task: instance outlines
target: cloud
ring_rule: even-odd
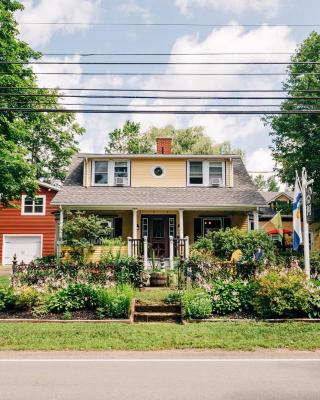
[[[152,16],[151,11],[147,8],[137,4],[135,0],[127,0],[126,2],[122,4],[119,8],[124,14],[128,16],[133,14],[137,14],[141,16],[141,17],[145,23],[151,23],[152,21]]]
[[[253,171],[257,173],[260,172],[269,172],[274,170],[275,164],[273,159],[271,153],[270,149],[263,148],[259,148],[253,152],[247,157],[246,164],[248,171]]]
[[[56,33],[73,33],[85,30],[89,28],[89,23],[97,20],[99,16],[101,0],[42,0],[38,1],[34,0],[23,0],[22,2],[26,9],[17,17],[18,22],[52,22],[56,23],[61,22],[65,23],[76,22],[81,22],[85,24],[81,25],[20,25],[20,30],[22,39],[29,43],[31,46],[39,48],[47,44]]]
[[[280,8],[280,0],[235,0],[231,1],[227,0],[176,0],[175,4],[179,9],[182,14],[188,15],[192,15],[195,8],[206,8],[217,9],[220,11],[237,14],[241,14],[247,11],[253,11],[264,14],[265,16],[270,17],[276,16]]]

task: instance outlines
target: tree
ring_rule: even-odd
[[[287,183],[293,186],[295,179],[296,171],[301,171],[302,167],[306,167],[308,173],[314,180],[314,191],[319,194],[320,192],[320,136],[319,132],[320,122],[320,114],[295,114],[293,115],[281,115],[269,116],[264,118],[265,123],[271,128],[270,134],[273,138],[272,152],[277,165],[277,171],[282,181]],[[291,64],[288,68],[288,78],[283,83],[283,87],[287,92],[289,97],[301,97],[318,98],[319,94],[320,80],[320,35],[313,31],[309,36],[297,49],[291,60],[293,62],[312,62],[316,64]],[[320,103],[318,99],[312,100],[286,99],[281,104],[281,110],[314,110],[319,109]],[[303,90],[313,91],[306,94]]]
[[[281,189],[280,188],[274,176],[268,177],[270,178],[265,179],[263,175],[260,174],[254,177],[253,178],[253,182],[255,185],[258,191],[266,191],[277,192]]]
[[[168,125],[162,128],[151,127],[146,133],[140,133],[140,124],[127,120],[122,129],[116,129],[109,134],[109,142],[105,149],[107,153],[153,153],[154,151],[157,137],[171,137],[173,140],[173,154],[230,154],[231,152],[243,155],[242,151],[238,149],[231,149],[230,142],[225,142],[221,144],[215,144],[211,138],[204,133],[204,127],[199,126],[181,129],[175,129],[172,125]]]
[[[31,196],[38,190],[37,179],[45,179],[49,182],[56,182],[63,179],[68,165],[77,149],[76,135],[81,134],[84,130],[77,124],[73,114],[30,113],[8,111],[0,114],[0,165],[1,170],[0,181],[0,203],[7,205],[12,200],[18,199],[23,191]],[[28,65],[28,61],[40,58],[41,54],[32,50],[26,43],[17,38],[19,33],[14,16],[15,12],[23,10],[21,3],[16,0],[1,0],[0,5],[0,60],[20,62],[22,64],[0,64],[0,81],[1,91],[4,95],[0,99],[0,107],[7,108],[43,108],[43,98],[30,96],[33,93],[50,95],[45,102],[50,108],[63,109],[58,104],[58,99],[56,91],[43,90],[37,89],[36,76]]]
[[[140,132],[140,123],[136,123],[132,121],[127,120],[124,125],[122,129],[118,128],[108,134],[109,138],[109,142],[105,148],[106,153],[145,153],[152,153],[152,148],[151,143],[144,141]]]

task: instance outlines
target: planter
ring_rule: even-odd
[[[150,286],[153,287],[166,287],[167,285],[167,274],[164,272],[154,272],[150,274]]]

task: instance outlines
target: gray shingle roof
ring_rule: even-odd
[[[279,192],[265,191],[267,192],[261,191],[262,192],[258,192],[263,196],[267,203],[269,203],[271,202],[278,197],[283,194],[287,196],[289,199],[293,200],[294,194],[295,193],[291,191]]]
[[[205,187],[187,187],[181,188],[171,187],[167,188],[135,187],[82,187],[83,171],[83,158],[78,156],[73,159],[67,178],[63,186],[52,202],[53,205],[84,206],[112,206],[117,207],[140,206],[179,206],[194,207],[241,206],[245,205],[250,206],[266,206],[266,201],[255,188],[248,173],[241,159],[234,159],[234,187],[230,188],[226,187],[221,188]]]

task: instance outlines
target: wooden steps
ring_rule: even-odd
[[[154,303],[149,303],[140,301],[136,301],[134,311],[134,322],[174,322],[176,323],[181,322],[181,306],[178,304]]]

